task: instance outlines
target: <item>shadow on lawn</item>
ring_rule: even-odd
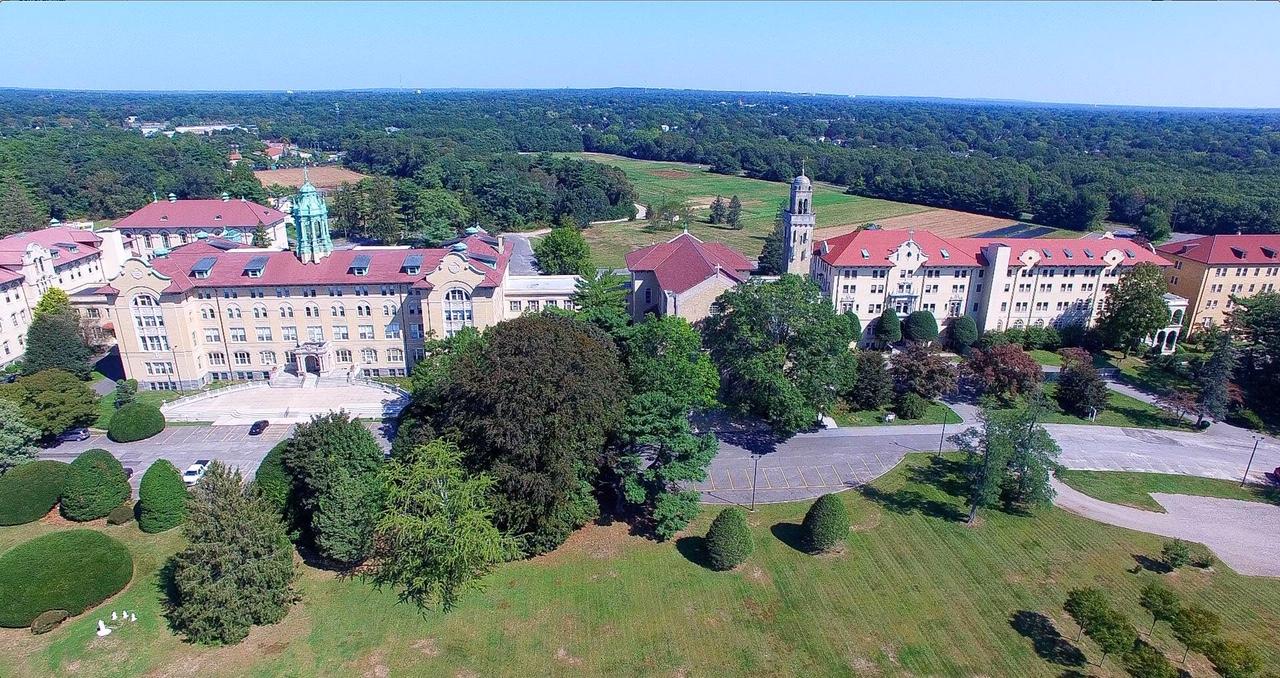
[[[675,543],[676,550],[688,561],[709,570],[711,569],[706,550],[706,541],[704,537],[691,535],[678,538]]]
[[[803,536],[803,532],[800,524],[796,523],[779,522],[773,525],[770,530],[774,537],[783,543],[795,550],[802,553],[807,554],[811,553],[807,547]]]
[[[1142,570],[1146,570],[1158,574],[1168,574],[1173,571],[1166,562],[1141,554],[1131,554],[1136,563],[1135,573]]]
[[[954,503],[929,497],[919,490],[906,488],[888,492],[867,484],[860,490],[864,496],[891,511],[902,514],[920,513],[929,516],[959,522],[967,519],[967,514]],[[967,491],[967,481],[964,476],[964,464],[963,460],[941,457],[931,457],[926,465],[913,467],[908,472],[908,479],[913,483],[931,486],[951,497],[963,497]]]
[[[1031,640],[1036,654],[1047,661],[1064,666],[1085,666],[1086,658],[1083,652],[1060,634],[1049,617],[1041,613],[1024,610],[1020,610],[1010,615],[1009,622],[1010,626],[1021,635]]]

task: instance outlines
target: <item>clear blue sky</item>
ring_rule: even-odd
[[[1061,102],[1198,106],[1280,107],[1280,3],[904,3],[896,4],[646,3],[444,4],[303,2],[270,4],[204,3],[1,3],[0,8],[0,86],[93,89],[342,89],[376,87],[497,88],[638,86],[727,90],[776,90],[854,94],[998,98]]]

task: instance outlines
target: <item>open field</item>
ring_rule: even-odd
[[[1138,590],[1155,574],[1133,571],[1136,556],[1157,556],[1163,539],[1096,523],[1052,508],[1021,516],[989,510],[978,528],[965,527],[955,457],[913,456],[863,492],[844,492],[855,525],[845,554],[814,557],[795,550],[795,531],[807,504],[769,505],[750,515],[757,550],[738,571],[717,574],[702,567],[698,536],[659,545],[630,535],[622,525],[587,527],[553,554],[503,567],[488,579],[487,591],[467,597],[454,612],[422,615],[396,602],[395,593],[304,566],[300,602],[279,625],[255,629],[243,644],[219,649],[188,645],[170,633],[161,614],[158,571],[166,556],[181,546],[179,534],[144,535],[133,526],[91,525],[127,542],[138,566],[132,585],[104,606],[39,637],[24,629],[0,629],[7,661],[0,665],[0,676],[188,676],[511,675],[758,676],[811,675],[1057,676],[1071,670],[1096,676],[1124,676],[1115,658],[1097,668],[1101,652],[1087,640],[1075,642],[1076,628],[1060,610],[1069,588],[1093,584],[1107,589],[1115,605],[1141,626],[1145,615],[1137,603]],[[1206,606],[1223,617],[1225,635],[1257,646],[1271,666],[1280,660],[1280,580],[1241,577],[1222,565],[1209,572],[1186,568],[1162,578],[1187,601]],[[92,629],[103,610],[137,609],[139,621],[99,640]],[[56,518],[0,531],[0,551],[38,534],[68,527]],[[1153,643],[1175,658],[1181,650],[1162,624]],[[1193,653],[1187,667],[1193,675],[1213,675],[1203,658]],[[709,508],[689,532],[701,536],[714,512]]]
[[[320,189],[330,189],[338,187],[343,183],[356,183],[367,176],[345,168],[333,166],[308,167],[307,174],[312,184]],[[258,170],[253,173],[261,182],[264,188],[276,184],[298,188],[303,184],[303,171],[300,167],[270,170]]]
[[[577,153],[572,155],[619,167],[637,189],[642,204],[665,196],[683,199],[694,207],[695,222],[688,224],[690,232],[703,239],[723,242],[738,249],[750,258],[758,257],[765,237],[775,227],[777,211],[790,194],[788,184],[711,173],[703,166],[684,163],[648,161],[595,153]],[[816,183],[813,200],[819,226],[860,225],[890,217],[928,210],[922,206],[845,194],[840,187]],[[585,232],[598,266],[621,267],[627,251],[667,240],[678,234],[679,230],[659,231],[645,229],[645,221],[594,225]],[[743,204],[742,228],[736,231],[707,224],[707,208],[718,194],[727,200],[733,195],[738,195]]]
[[[1092,497],[1111,503],[1120,504],[1157,512],[1166,512],[1152,497],[1149,493],[1180,494],[1270,503],[1280,505],[1280,487],[1254,485],[1240,486],[1240,482],[1187,476],[1152,473],[1068,470],[1058,472],[1058,477],[1067,485]]]
[[[701,238],[723,242],[738,249],[751,258],[759,256],[765,236],[775,227],[778,208],[785,203],[789,193],[788,184],[710,173],[704,165],[641,160],[599,153],[568,154],[616,166],[623,170],[637,190],[642,203],[665,197],[681,198],[694,208],[695,222],[689,225],[690,232]],[[1050,237],[1080,237],[1076,232],[1022,225],[1013,220],[846,194],[841,186],[816,182],[813,199],[818,223],[814,239],[837,236],[873,222],[887,229],[918,229],[931,231],[945,237],[969,236],[986,233]],[[679,232],[647,229],[645,222],[625,222],[612,224],[598,224],[585,231],[598,267],[621,267],[627,251],[668,240]],[[743,229],[730,230],[706,223],[709,205],[717,195],[727,198],[737,194],[743,203]]]

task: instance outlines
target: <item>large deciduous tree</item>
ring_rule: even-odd
[[[1099,332],[1109,345],[1123,349],[1126,355],[1140,345],[1143,340],[1154,335],[1170,323],[1170,311],[1163,298],[1168,289],[1160,266],[1148,263],[1141,263],[1124,272],[1119,281],[1108,293],[1103,311],[1098,322]]]
[[[298,597],[293,586],[298,574],[293,551],[278,513],[246,489],[239,471],[214,461],[192,491],[187,520],[183,530],[188,545],[171,559],[173,589],[168,615],[173,627],[195,642],[206,644],[234,644],[243,640],[253,625],[273,624],[283,619],[289,607]]]
[[[389,462],[380,473],[386,499],[375,529],[372,581],[399,589],[400,598],[423,610],[438,603],[445,611],[452,609],[463,594],[480,588],[481,577],[499,563],[520,553],[514,540],[502,534],[494,524],[494,513],[489,496],[494,484],[487,474],[468,474],[463,465],[461,453],[455,444],[437,439]]]
[[[52,288],[42,296],[35,309],[31,324],[28,328],[23,365],[23,373],[29,375],[47,369],[64,369],[80,379],[87,379],[92,369],[92,351],[85,342],[78,317],[72,308],[66,293],[57,288]]]
[[[892,369],[896,390],[900,393],[913,392],[926,400],[933,400],[956,389],[957,371],[955,366],[937,351],[922,345],[912,345],[893,358]]]
[[[533,247],[538,266],[544,274],[557,275],[587,275],[591,269],[591,256],[589,247],[580,230],[570,226],[556,227]]]
[[[1043,506],[1051,502],[1054,494],[1050,478],[1060,451],[1056,443],[1043,427],[1035,422],[1041,406],[1033,401],[1029,407],[1012,410],[985,408],[979,413],[980,424],[951,437],[965,454],[970,487],[969,497],[970,509],[968,522],[972,524],[977,519],[979,508],[996,506],[1000,502],[1014,506]]]
[[[855,353],[855,377],[851,388],[845,395],[846,402],[852,410],[877,410],[888,405],[892,400],[894,393],[894,380],[889,368],[888,360],[882,351],[862,350]]]
[[[573,317],[537,314],[506,321],[486,330],[480,348],[460,355],[440,390],[434,421],[437,430],[458,437],[469,469],[487,473],[495,480],[495,510],[499,528],[520,538],[525,553],[536,554],[552,549],[599,511],[592,492],[603,457],[605,444],[621,422],[629,395],[625,374],[614,341],[603,332]]]
[[[728,404],[767,420],[775,430],[785,435],[814,424],[819,413],[831,409],[841,378],[838,367],[854,338],[849,318],[836,312],[814,283],[796,275],[785,275],[775,282],[745,284],[720,296],[720,310],[706,320],[705,342],[719,368]]]
[[[42,438],[51,438],[71,428],[91,425],[97,418],[97,398],[88,386],[69,372],[59,369],[47,369],[18,379],[14,384],[0,386],[0,396],[17,404],[25,422],[39,431]]]
[[[578,281],[573,298],[573,303],[580,318],[616,337],[631,319],[627,307],[627,279],[623,276],[607,271],[597,276],[587,275]]]
[[[22,182],[16,172],[0,167],[0,238],[17,233],[39,229],[44,226],[48,216],[43,207],[38,204],[29,188]]]
[[[1006,401],[1034,392],[1038,389],[1043,378],[1043,370],[1034,358],[1019,346],[1010,343],[973,352],[965,364],[965,369],[972,377],[984,394],[990,395]]]

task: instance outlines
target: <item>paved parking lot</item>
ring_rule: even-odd
[[[261,435],[249,436],[249,425],[221,426],[199,425],[183,426],[171,425],[155,437],[132,443],[113,443],[103,435],[94,435],[84,441],[62,443],[56,447],[42,451],[41,458],[53,459],[68,462],[85,450],[95,448],[105,449],[113,453],[125,467],[133,468],[135,472],[131,480],[136,492],[141,476],[154,460],[166,458],[181,470],[198,459],[218,460],[239,468],[248,479],[252,477],[263,457],[281,440],[289,436],[294,428],[294,424],[273,424]],[[393,436],[380,422],[365,422],[384,449],[389,449]]]

